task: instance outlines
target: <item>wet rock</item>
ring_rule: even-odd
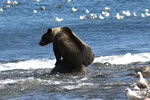
[[[97,68],[102,67],[106,67],[106,65],[102,63],[94,63],[91,65]]]
[[[103,78],[107,76],[109,74],[102,72],[98,72],[94,74],[93,73],[92,78]]]
[[[109,62],[105,62],[104,65],[108,66],[112,66],[111,65]]]

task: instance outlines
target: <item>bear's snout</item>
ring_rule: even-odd
[[[43,44],[40,40],[39,44],[40,46],[44,46],[44,42]]]

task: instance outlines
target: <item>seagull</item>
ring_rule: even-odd
[[[76,12],[77,10],[77,9],[73,7],[72,10],[72,12]]]
[[[141,17],[144,18],[145,18],[145,17],[144,13],[141,13]]]
[[[3,12],[3,8],[0,8],[0,12]]]
[[[122,13],[127,16],[130,16],[131,14],[129,10],[125,10],[127,11],[123,10]]]
[[[56,21],[59,22],[64,20],[64,18],[60,18],[56,17]]]
[[[6,4],[11,4],[11,2],[12,1],[8,0],[6,2]]]
[[[138,84],[134,83],[130,85],[133,87],[133,90],[140,90],[140,88],[136,85]]]
[[[71,1],[72,0],[67,0],[67,3],[70,3]]]
[[[126,11],[126,16],[130,16],[131,14],[129,10]]]
[[[148,81],[147,80],[143,78],[143,76],[141,72],[137,72],[137,74],[138,78],[137,83],[136,83],[139,88],[149,88]]]
[[[17,5],[19,3],[17,1],[13,1],[12,0],[11,5]]]
[[[124,14],[125,16],[126,12],[125,9],[124,11],[123,9],[122,14]]]
[[[10,5],[4,5],[4,8],[10,8]]]
[[[145,15],[149,17],[150,15],[150,13],[146,12],[145,11]]]
[[[118,12],[115,17],[119,20],[124,18],[124,16],[121,16]]]
[[[138,15],[134,12],[133,11],[133,16],[136,17]]]
[[[86,8],[85,13],[88,14],[89,12],[88,8],[87,10]]]
[[[84,16],[80,16],[80,20],[86,19],[85,18],[86,15],[82,15]]]
[[[105,19],[104,18],[100,13],[99,18],[101,20]]]
[[[91,19],[93,19],[97,18],[97,15],[95,13],[91,13],[90,16]]]
[[[36,0],[34,1],[39,2],[41,0]]]
[[[127,88],[123,91],[125,91],[127,95],[130,100],[143,100],[145,95],[146,95],[146,92],[144,91],[134,91],[129,88]]]
[[[108,17],[111,15],[107,12],[105,12],[105,16]]]
[[[104,15],[107,13],[104,11],[100,12]]]
[[[37,12],[37,10],[33,10],[33,13],[36,14]]]
[[[145,12],[149,12],[149,9],[145,9]]]
[[[110,10],[110,7],[105,7],[105,10],[108,10],[106,11]]]

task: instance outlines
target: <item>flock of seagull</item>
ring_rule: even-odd
[[[140,15],[135,12],[132,12],[128,10],[124,10],[120,13],[117,12],[115,15],[116,16],[112,16],[110,12],[111,10],[111,8],[107,6],[98,14],[94,13],[92,13],[88,10],[90,9],[85,9],[84,14],[79,16],[79,19],[82,20],[87,19],[85,18],[95,19],[96,19],[96,18],[100,20],[104,20],[105,18],[114,17],[118,20],[121,20],[125,18],[126,17],[131,17],[131,16],[135,18],[136,17],[140,17],[142,18],[149,17],[150,15],[149,9],[145,9],[145,11],[142,11],[144,12],[140,14]],[[4,8],[10,8],[11,5],[17,5],[18,3],[16,0],[12,1],[11,0],[7,0],[4,6]],[[64,20],[64,18],[60,17],[56,16],[58,17],[55,17],[56,22],[60,22]],[[78,9],[74,7],[72,7],[72,13],[74,13],[78,12]],[[40,9],[41,10],[46,10],[46,7],[45,6],[41,6]],[[35,14],[38,13],[37,10],[33,10],[34,15]],[[66,0],[68,4],[69,2],[70,4],[71,0]],[[0,8],[0,12],[3,12],[3,8]],[[62,6],[60,5],[58,6],[57,7],[57,8],[61,8]],[[33,1],[40,2],[40,0],[39,0],[35,0]]]
[[[137,82],[132,84],[131,87],[132,85],[133,89],[127,88],[123,91],[126,92],[127,96],[128,96],[129,100],[150,100],[150,87],[148,81],[144,78],[143,77],[142,73],[141,72],[137,72],[137,76],[138,78]]]
[[[91,19],[95,19],[98,18],[100,20],[104,20],[106,18],[112,17],[111,13],[110,12],[111,8],[109,7],[105,7],[103,11],[101,11],[98,15],[95,13],[89,13],[91,12],[87,9],[85,9],[85,14],[80,16],[79,15],[80,20],[84,20],[86,17]],[[128,10],[124,10],[120,13],[116,13],[115,17],[114,15],[113,17],[114,17],[118,20],[124,19],[126,17],[132,17],[130,16],[134,17],[134,18],[139,16],[139,17],[143,18],[148,17],[150,17],[150,14],[149,9],[145,9],[145,11],[139,15],[137,15],[137,13],[136,12],[132,12]],[[79,10],[78,9],[74,7],[72,7],[72,12],[75,13]],[[56,21],[59,22],[64,20],[64,18],[60,18],[56,17]]]
[[[10,8],[12,4],[13,5],[17,5],[19,3],[15,0],[13,1],[7,0],[5,4],[3,5],[5,9],[6,8]],[[0,8],[0,12],[3,12],[3,8]]]
[[[125,18],[126,17],[135,17],[133,18],[138,17],[145,18],[146,17],[150,17],[150,14],[149,9],[144,9],[146,10],[141,13],[142,14],[138,14],[134,11],[135,12],[131,12],[130,10],[124,10],[120,13],[117,12],[115,16],[112,16],[110,12],[111,10],[111,8],[107,6],[106,6],[103,11],[101,11],[98,15],[95,13],[89,13],[91,12],[87,9],[85,9],[85,14],[84,14],[80,16],[79,17],[80,20],[84,20],[86,17],[92,19],[97,19],[95,18],[102,20],[106,19],[104,18],[114,17],[118,20],[121,20]],[[56,17],[56,21],[59,22],[63,21],[65,19],[61,17]],[[78,12],[78,9],[74,7],[72,7],[72,12],[74,13]],[[70,3],[71,1],[72,0],[67,0],[67,3]]]
[[[10,6],[18,5],[18,1],[14,0],[15,1],[9,0],[7,0],[3,6],[3,9],[1,6],[0,9],[0,13],[4,11],[4,8],[8,8],[12,7]],[[40,10],[46,10],[45,6],[42,6],[41,5]],[[33,10],[33,13],[36,14],[37,12],[37,10]],[[40,0],[32,0],[36,2],[40,2]]]

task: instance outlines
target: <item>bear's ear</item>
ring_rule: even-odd
[[[52,29],[50,27],[47,31],[47,33],[51,33],[52,31]]]

